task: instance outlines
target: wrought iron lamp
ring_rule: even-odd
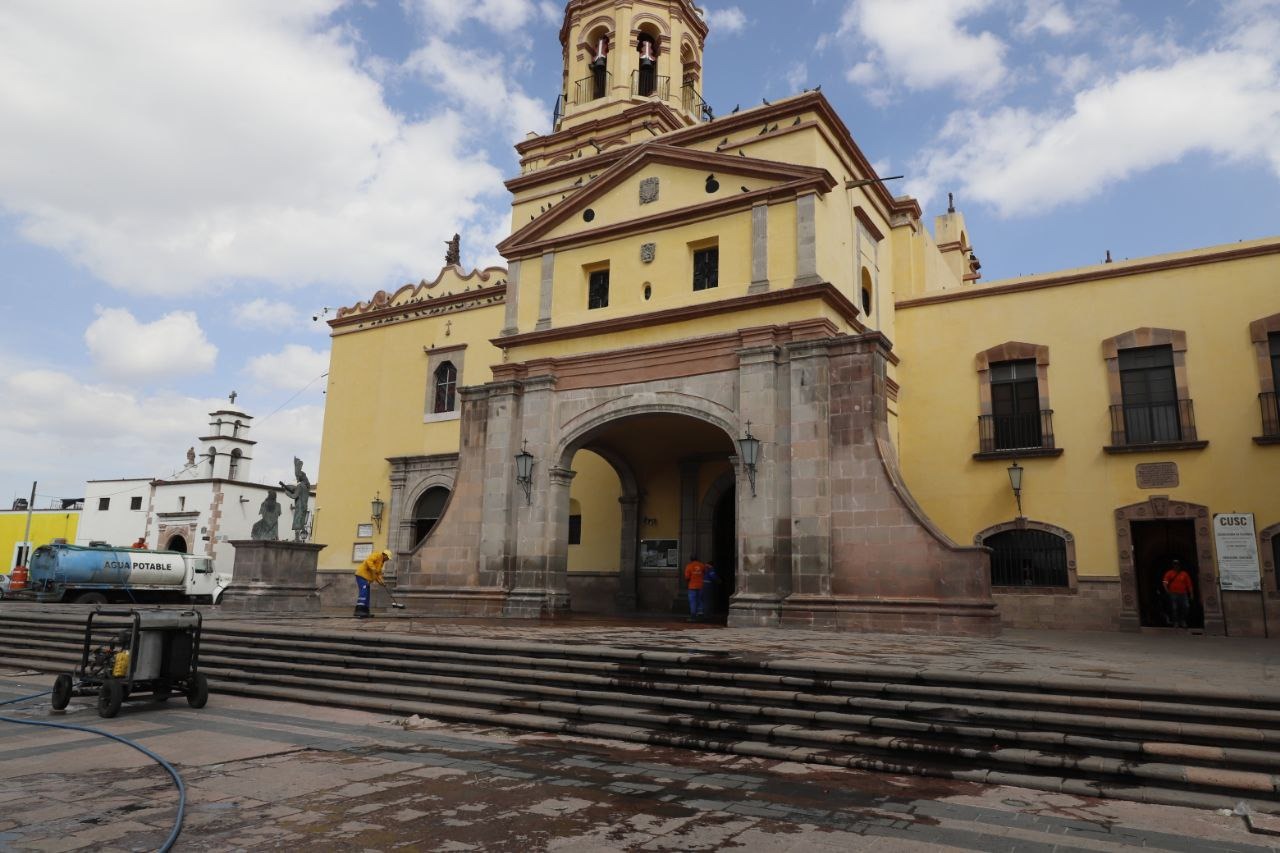
[[[1019,519],[1023,516],[1021,500],[1021,494],[1023,483],[1023,476],[1025,469],[1022,468],[1016,460],[1007,470],[1011,485],[1017,502]]]
[[[516,465],[516,481],[523,489],[526,496],[527,504],[531,504],[532,473],[534,465],[534,456],[527,451],[527,440],[525,440],[522,451],[515,455]]]
[[[380,533],[381,522],[383,518],[385,506],[384,502],[380,497],[379,491],[371,503],[371,517]]]
[[[746,437],[738,439],[740,456],[748,475],[753,497],[756,496],[756,474],[759,457],[761,442],[751,434],[751,422],[748,421],[747,426]]]

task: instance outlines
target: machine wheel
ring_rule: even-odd
[[[203,708],[207,703],[209,696],[209,691],[207,677],[202,673],[197,673],[192,677],[187,697],[187,701],[191,708],[198,709]]]
[[[84,592],[75,599],[75,603],[86,604],[92,604],[99,605],[108,603],[107,597],[103,594],[99,592]]]
[[[106,718],[115,717],[119,711],[124,698],[123,684],[114,679],[105,680],[100,688],[97,708],[99,716]]]
[[[62,674],[56,678],[52,692],[51,705],[54,710],[63,710],[68,706],[72,693],[73,681],[70,675]]]

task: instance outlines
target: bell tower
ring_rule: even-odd
[[[702,57],[708,29],[702,11],[689,0],[637,3],[632,0],[569,0],[560,36],[563,50],[562,87],[554,131],[567,130],[586,122],[596,121],[648,103],[662,104],[689,125],[706,119],[709,112],[702,98]]]

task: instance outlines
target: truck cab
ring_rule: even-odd
[[[188,570],[186,576],[186,593],[189,601],[196,603],[218,603],[221,596],[231,582],[232,574],[216,571],[211,557],[186,554],[182,558],[187,564]]]

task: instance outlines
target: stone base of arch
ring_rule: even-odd
[[[986,549],[958,546],[933,525],[905,487],[888,433],[886,371],[892,356],[881,334],[839,335],[828,321],[808,321],[631,350],[494,367],[494,382],[462,391],[462,442],[453,497],[431,537],[413,554],[396,594],[414,608],[440,615],[550,617],[564,613],[570,604],[566,576],[571,459],[601,430],[633,415],[673,415],[699,420],[723,432],[727,448],[750,429],[763,445],[755,472],[747,472],[736,458],[737,587],[730,601],[729,624],[993,636],[1000,631]],[[528,496],[517,479],[515,455],[525,447],[535,460]],[[701,531],[691,527],[680,543],[684,561],[694,554]]]

